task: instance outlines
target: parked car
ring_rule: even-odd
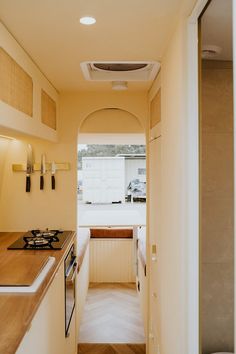
[[[143,182],[138,179],[133,179],[135,180],[131,180],[128,186],[127,191],[128,197],[128,201],[132,201],[132,199],[137,198],[141,198],[146,200],[146,182]]]

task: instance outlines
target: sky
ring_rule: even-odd
[[[87,145],[85,144],[79,144],[78,147],[78,151],[82,150],[87,148]]]

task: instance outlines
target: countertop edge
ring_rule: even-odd
[[[63,253],[59,259],[55,263],[44,280],[35,294],[40,293],[40,289],[42,291],[34,306],[33,306],[29,316],[27,316],[27,320],[22,327],[20,332],[15,338],[14,344],[9,345],[7,352],[4,350],[5,354],[15,354],[18,349],[25,335],[29,329],[37,311],[39,308],[43,300],[46,295],[48,290],[54,279],[68,252],[72,244],[76,242],[76,231],[71,231],[71,234],[63,249]],[[11,232],[0,232],[0,238],[2,234],[14,234]],[[0,346],[0,353],[1,351],[1,344]]]

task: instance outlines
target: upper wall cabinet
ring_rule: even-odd
[[[4,102],[18,110],[32,117],[33,115],[33,81],[31,77],[10,57],[4,49],[0,47],[0,100]]]
[[[46,78],[28,55],[12,36],[4,26],[0,22],[0,41],[1,45],[0,50],[0,134],[1,128],[10,129],[22,133],[51,141],[57,141],[57,118],[58,94],[56,90]]]

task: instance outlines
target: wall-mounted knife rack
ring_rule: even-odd
[[[70,163],[65,162],[63,163],[55,163],[56,171],[66,171],[70,170]],[[12,170],[15,172],[26,172],[26,164],[13,164],[12,166]],[[39,163],[34,163],[34,167],[33,170],[36,171],[40,171],[41,169],[41,164]],[[48,162],[46,164],[46,171],[49,171],[49,173],[52,169],[52,163]]]

